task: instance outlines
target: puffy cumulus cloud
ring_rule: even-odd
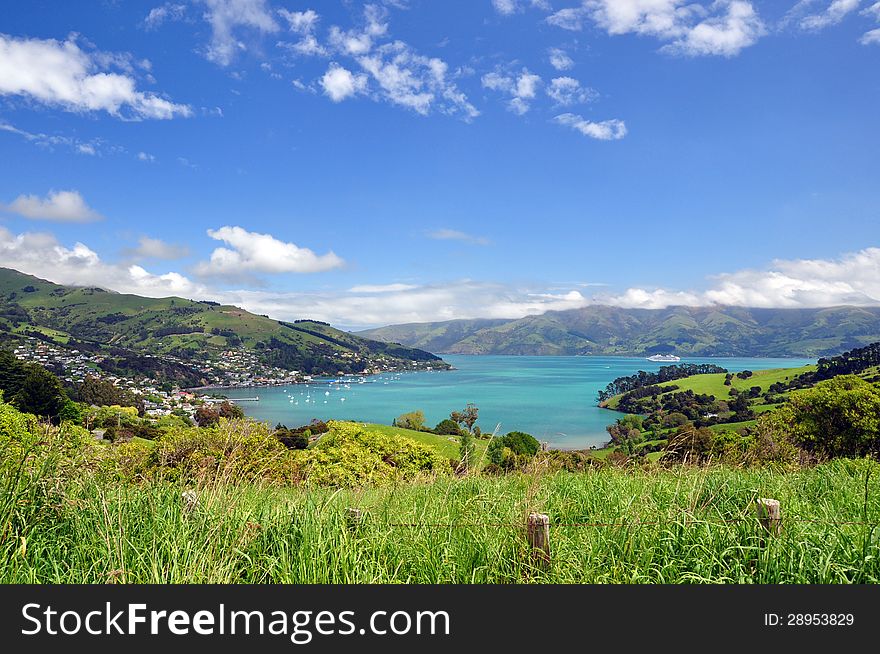
[[[396,323],[425,322],[470,318],[519,318],[548,311],[579,308],[588,305],[590,300],[577,291],[556,294],[533,289],[466,280],[427,285],[403,285],[397,290],[386,286],[354,288],[343,292],[309,293],[274,293],[266,291],[230,291],[225,295],[226,301],[243,306],[249,310],[285,320],[290,320],[306,316],[346,328],[364,328]]]
[[[584,104],[593,101],[598,97],[598,93],[594,89],[587,87],[582,87],[579,81],[573,78],[566,76],[552,79],[546,90],[547,95],[559,106],[568,106],[576,104]]]
[[[764,270],[745,270],[713,276],[711,288],[704,291],[677,291],[662,289],[649,290],[632,288],[619,295],[597,295],[593,297],[594,302],[624,307],[659,308],[676,305],[728,305],[764,308],[800,308],[848,305],[868,306],[880,304],[880,248],[872,247],[834,259],[813,259],[775,260]]]
[[[480,245],[485,246],[491,243],[488,238],[471,234],[456,230],[444,228],[432,231],[427,233],[428,238],[435,240],[457,241],[473,245]]]
[[[196,268],[197,275],[206,276],[215,276],[231,278],[237,278],[253,273],[312,273],[330,270],[344,265],[344,261],[331,251],[323,255],[316,255],[312,250],[276,239],[271,235],[248,231],[238,226],[225,226],[215,230],[208,230],[208,236],[229,246],[217,248],[212,252],[209,261],[200,263]]]
[[[360,93],[365,92],[367,85],[367,77],[363,74],[354,74],[350,71],[334,62],[330,64],[329,68],[321,78],[319,83],[325,94],[334,102],[339,102]]]
[[[97,286],[121,292],[157,297],[176,295],[199,299],[212,299],[212,295],[206,287],[195,283],[178,273],[151,274],[140,266],[110,264],[101,260],[98,254],[79,241],[71,247],[63,246],[53,234],[28,232],[16,235],[0,226],[0,265],[8,267],[58,283],[73,285]]]
[[[727,4],[727,14],[709,17],[688,29],[682,37],[661,49],[669,52],[691,56],[710,55],[735,56],[743,49],[755,44],[760,37],[766,33],[766,28],[750,3],[740,0],[735,0]]]
[[[846,304],[857,305],[874,305],[880,303],[880,248],[868,248],[858,252],[848,254],[834,260],[815,259],[787,260],[775,260],[767,270],[747,270],[717,276],[715,288],[706,292],[705,296],[711,303],[764,307],[814,307]]]
[[[680,0],[584,0],[580,6],[562,9],[547,17],[546,23],[572,31],[581,31],[588,20],[611,35],[634,34],[654,37],[669,43],[663,48],[665,52],[690,56],[709,55],[733,56],[755,43],[767,31],[750,0],[717,0],[707,5]]]
[[[135,248],[124,249],[123,254],[136,259],[150,259],[173,260],[180,259],[189,255],[189,248],[185,246],[166,242],[160,239],[143,236],[139,238],[139,245]]]
[[[579,115],[568,113],[555,116],[554,122],[571,128],[585,136],[599,140],[619,140],[624,138],[628,132],[624,121],[616,119],[607,120],[599,122],[590,121]]]
[[[130,56],[82,50],[72,36],[63,42],[52,39],[17,38],[0,34],[0,95],[19,96],[38,103],[75,112],[90,112],[105,111],[113,116],[131,119],[169,119],[179,116],[189,116],[193,113],[189,106],[175,103],[156,94],[137,90]],[[122,68],[124,72],[107,72],[113,68]]]
[[[550,48],[548,51],[548,57],[551,64],[557,71],[564,71],[569,70],[574,67],[574,62],[570,56],[561,48]]]
[[[542,82],[541,77],[531,72],[524,67],[519,73],[508,74],[498,70],[483,75],[481,81],[483,88],[499,92],[508,96],[507,109],[521,116],[528,112],[531,106],[531,102],[535,99],[538,88]]]
[[[204,7],[204,18],[211,27],[211,39],[203,54],[210,61],[224,67],[231,64],[238,53],[244,51],[248,48],[238,37],[239,31],[248,30],[261,34],[276,33],[281,29],[275,20],[266,0],[199,0]]]
[[[447,63],[440,58],[421,55],[406,42],[389,39],[388,8],[375,4],[366,4],[359,25],[346,30],[334,24],[329,28],[326,41],[322,43],[317,39],[316,28],[319,17],[312,9],[302,12],[280,12],[294,31],[302,36],[298,42],[279,42],[278,46],[294,54],[327,56],[336,59],[316,82],[331,101],[338,102],[358,95],[408,109],[425,116],[435,113],[458,116],[468,122],[480,114],[456,84],[457,71],[451,71]],[[293,83],[300,89],[307,89],[311,86],[298,80]]]
[[[102,220],[103,216],[88,206],[78,191],[70,190],[68,191],[50,191],[45,198],[34,195],[21,195],[4,207],[0,205],[5,210],[32,220],[43,220],[56,222],[79,223],[84,223]]]

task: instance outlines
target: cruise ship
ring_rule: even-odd
[[[677,362],[681,360],[680,357],[674,355],[668,354],[657,354],[646,358],[647,360],[655,362]]]

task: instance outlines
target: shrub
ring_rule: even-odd
[[[447,418],[438,423],[434,429],[434,433],[440,435],[446,435],[459,436],[461,431],[459,425],[454,421]]]
[[[809,453],[822,457],[859,457],[867,455],[880,456],[880,389],[856,376],[844,375],[819,383],[815,387],[793,394],[785,405],[768,416],[762,416],[758,423],[775,442],[786,439]]]
[[[393,425],[400,428],[418,431],[424,427],[425,421],[425,414],[420,410],[411,412],[400,415],[393,421]]]
[[[278,440],[264,423],[221,420],[214,428],[189,428],[169,430],[156,441],[156,463],[165,479],[186,479],[222,478],[237,481],[258,481],[281,482],[291,478],[291,454]]]
[[[691,424],[687,424],[678,428],[668,440],[662,458],[663,462],[694,463],[705,463],[713,456],[714,435],[711,430],[704,427],[698,428]]]
[[[494,439],[490,443],[487,449],[487,457],[490,462],[506,470],[521,467],[535,456],[540,449],[540,443],[530,434],[516,431]]]
[[[361,487],[371,485],[381,485],[404,480],[412,480],[424,475],[449,474],[451,470],[450,461],[429,447],[403,437],[384,434],[373,431],[354,423],[330,422],[330,431],[310,449],[299,454],[295,461],[296,476],[313,484],[343,487]]]
[[[302,450],[308,447],[311,431],[307,429],[303,431],[295,431],[285,428],[280,428],[274,432],[275,437],[288,449],[298,450]]]

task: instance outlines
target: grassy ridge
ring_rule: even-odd
[[[453,436],[447,436],[418,431],[410,430],[392,426],[368,423],[357,423],[366,425],[370,430],[384,434],[404,437],[422,444],[427,445],[450,459],[459,460],[459,443],[457,438]],[[489,441],[479,439],[474,439],[474,443],[477,460],[481,462]]]
[[[880,579],[880,542],[871,528],[830,522],[880,522],[880,466],[874,463],[841,460],[789,474],[765,469],[600,470],[589,473],[526,474],[497,478],[442,479],[429,483],[360,491],[313,489],[272,490],[223,483],[200,489],[200,507],[194,516],[184,516],[180,496],[183,488],[172,484],[104,485],[89,480],[70,487],[54,506],[22,506],[20,510],[30,512],[22,538],[1,540],[0,581],[32,583],[203,583],[877,583]],[[551,534],[554,566],[547,572],[533,569],[521,527],[529,510],[547,512],[554,524],[608,523],[626,526],[553,526]],[[784,516],[821,522],[786,522],[781,536],[761,547],[752,509],[757,496],[781,499]],[[366,523],[354,533],[346,529],[346,507],[358,507],[366,512]],[[872,470],[865,504],[867,468]]]
[[[285,350],[285,366],[308,372],[357,372],[379,361],[405,367],[412,362],[427,362],[439,368],[447,367],[444,363],[429,353],[397,345],[368,340],[319,322],[309,321],[286,323],[251,313],[235,306],[186,299],[179,297],[151,298],[112,292],[92,287],[87,288],[63,286],[9,269],[0,268],[0,331],[14,337],[37,331],[62,345],[68,344],[72,337],[88,343],[127,349],[152,355],[169,354],[200,360],[207,354],[215,355],[230,347],[242,347],[266,355],[270,348]]]
[[[880,340],[880,307],[840,307],[805,309],[762,309],[726,306],[694,307],[675,306],[649,310],[593,305],[579,309],[558,311],[506,321],[466,320],[390,326],[362,332],[366,337],[397,342],[439,353],[526,355],[575,355],[580,354],[641,356],[672,351],[681,356],[825,356]]]
[[[816,370],[815,364],[801,367],[772,369],[753,371],[753,375],[745,380],[734,376],[729,387],[724,385],[726,375],[722,373],[697,375],[658,384],[661,387],[678,386],[668,392],[680,392],[691,390],[695,393],[713,395],[717,398],[723,399],[728,397],[730,388],[736,388],[739,392],[748,391],[751,387],[758,386],[764,393],[773,383],[789,381],[798,375]],[[606,406],[611,409],[615,409],[618,405],[622,396],[618,394],[607,401]]]

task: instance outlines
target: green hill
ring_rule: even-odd
[[[438,353],[461,354],[550,355],[611,355],[646,356],[657,353],[674,353],[680,356],[792,356],[815,357],[830,355],[880,340],[880,307],[840,307],[809,309],[759,309],[736,307],[673,307],[655,310],[590,306],[580,309],[554,312],[507,321],[468,320],[391,326],[359,332],[361,336],[400,343]]]
[[[751,377],[743,379],[734,375],[729,386],[724,384],[726,374],[720,373],[694,375],[668,382],[657,384],[663,388],[671,387],[669,392],[681,392],[690,390],[697,394],[713,395],[718,398],[727,398],[732,387],[742,393],[754,387],[759,387],[762,393],[766,392],[772,384],[789,382],[799,375],[816,370],[817,366],[811,365],[802,367],[773,369],[754,371]],[[618,406],[622,395],[616,395],[607,401],[604,406],[610,409],[614,409]]]
[[[8,344],[28,335],[81,351],[101,352],[122,362],[124,368],[131,365],[161,368],[167,377],[196,377],[199,364],[231,349],[250,351],[264,364],[311,374],[359,373],[366,369],[409,369],[416,367],[447,368],[447,364],[433,354],[416,349],[372,340],[335,329],[327,324],[314,321],[281,322],[234,306],[177,297],[151,298],[112,292],[101,288],[63,286],[9,269],[0,268],[0,338]],[[196,374],[190,375],[174,368],[188,364]]]

